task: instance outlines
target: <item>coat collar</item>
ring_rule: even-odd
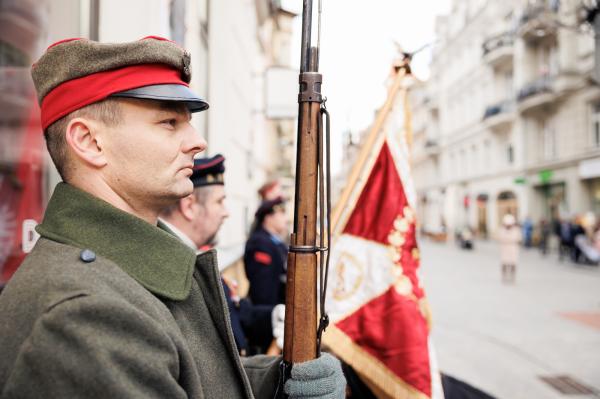
[[[118,209],[108,203],[65,183],[60,183],[56,188],[48,204],[43,221],[36,229],[40,235],[52,240],[85,249],[89,249],[114,262],[143,286],[153,293],[174,300],[183,300],[189,295],[196,258],[194,251],[188,247],[173,235],[135,216]]]
[[[192,249],[198,254],[199,253],[198,249],[196,245],[191,238],[184,233],[178,228],[172,224],[163,219],[159,219],[157,225],[160,228],[171,233],[181,240],[187,246]]]

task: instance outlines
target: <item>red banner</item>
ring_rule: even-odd
[[[415,235],[416,227],[415,213],[409,203],[399,171],[387,141],[383,140],[377,149],[378,154],[369,170],[365,171],[366,180],[355,202],[347,204],[346,220],[342,222],[341,233],[333,243],[331,279],[327,305],[333,325],[325,334],[325,342],[340,357],[358,371],[373,388],[389,397],[418,398],[431,398],[432,388],[428,341],[429,331],[429,312],[424,293],[418,279],[419,253]]]

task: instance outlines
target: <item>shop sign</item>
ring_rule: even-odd
[[[552,180],[553,174],[554,172],[551,170],[543,170],[539,172],[539,178],[541,183],[544,184],[548,183]]]

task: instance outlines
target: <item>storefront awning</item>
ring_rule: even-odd
[[[579,167],[579,174],[580,178],[584,179],[588,179],[600,177],[600,158],[595,158],[580,162]]]

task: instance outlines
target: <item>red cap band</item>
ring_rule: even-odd
[[[41,106],[41,121],[43,130],[56,121],[66,115],[85,106],[104,99],[112,94],[140,87],[161,84],[180,84],[188,87],[188,84],[183,81],[180,76],[180,71],[164,64],[140,64],[92,74],[65,82],[55,88],[44,97]]]

